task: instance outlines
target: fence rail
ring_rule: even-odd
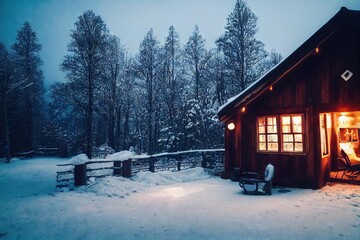
[[[114,160],[90,160],[80,165],[74,165],[70,163],[56,165],[64,169],[57,172],[56,182],[57,180],[57,188],[67,187],[73,183],[76,186],[85,185],[88,179],[103,177],[114,175],[126,177],[131,177],[131,175],[141,171],[152,171],[150,172],[169,170],[178,171],[189,168],[198,167],[213,169],[216,175],[218,169],[222,169],[224,162],[224,149],[205,149],[203,150],[193,150],[168,153],[162,153],[151,155],[138,155],[124,161]]]

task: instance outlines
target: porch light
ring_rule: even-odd
[[[271,91],[273,91],[273,86],[270,86],[269,89]]]
[[[318,54],[319,54],[320,50],[320,48],[318,47],[315,48],[315,53]]]
[[[241,112],[245,112],[246,111],[246,107],[245,106],[241,108]]]
[[[235,128],[235,124],[232,122],[228,124],[227,127],[230,131],[234,130]]]

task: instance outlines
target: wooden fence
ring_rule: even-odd
[[[213,169],[215,174],[217,173],[218,169],[222,169],[224,162],[224,149],[205,149],[203,150],[193,150],[170,153],[163,153],[143,156],[138,155],[124,161],[114,160],[90,160],[81,165],[65,164],[56,165],[62,168],[59,172],[58,170],[56,179],[57,183],[56,188],[67,187],[73,183],[76,186],[85,185],[90,178],[96,178],[109,176],[111,175],[127,177],[131,177],[131,175],[141,171],[149,171],[153,172],[166,170],[179,171],[185,169],[197,167],[201,167],[209,169]]]

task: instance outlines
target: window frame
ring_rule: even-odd
[[[306,148],[305,141],[306,141],[305,134],[305,113],[290,113],[288,114],[278,114],[258,115],[256,118],[256,148],[258,153],[270,153],[285,154],[303,154],[306,152]],[[268,127],[267,120],[269,118],[276,118],[277,150],[269,150],[268,143]],[[293,145],[293,151],[289,151],[284,149],[284,135],[291,135],[293,139],[292,143]],[[283,130],[282,117],[290,117],[290,132],[286,133]],[[301,132],[294,131],[294,126],[292,117],[301,117]],[[265,133],[260,132],[260,124],[258,119],[265,118]],[[302,147],[302,151],[295,151],[296,143],[301,143]],[[260,150],[260,143],[265,143],[266,150]],[[301,142],[299,141],[297,142],[294,135],[301,135]],[[260,142],[260,137],[261,135],[265,136],[265,142]],[[272,134],[274,133],[269,133]]]
[[[279,152],[279,134],[278,129],[279,131],[278,124],[278,116],[276,115],[265,115],[263,116],[259,116],[256,118],[257,134],[257,151],[266,153],[270,152],[272,153]],[[276,133],[277,139],[277,150],[268,150],[269,148],[269,135],[275,135]],[[269,133],[268,129],[269,125],[268,125],[268,119],[271,118],[275,119],[275,121],[276,125],[270,125],[271,126],[276,126],[276,131],[275,133],[271,132]],[[264,127],[265,131],[264,133],[260,133],[260,127],[259,120],[260,118],[264,118],[265,119],[265,123]],[[266,150],[260,150],[260,143],[265,143]],[[260,142],[260,135],[263,135],[265,140],[265,142]]]
[[[304,153],[305,151],[304,146],[305,148],[304,141],[304,114],[281,114],[280,116],[279,114],[280,128],[280,134],[281,148],[281,152],[286,153]],[[291,127],[289,132],[284,132],[283,127],[284,127],[283,122],[283,117],[288,117],[290,118],[290,122],[287,126]],[[298,124],[294,123],[294,121],[293,117],[300,117],[301,119],[301,124]],[[292,143],[292,149],[294,150],[286,150],[284,146],[287,142],[288,144]],[[294,128],[295,125],[300,125],[301,127],[301,132],[297,132]],[[289,140],[285,142],[285,135],[293,136],[292,137],[292,141]],[[301,144],[301,151],[296,151],[296,144],[302,143]],[[301,141],[296,141],[296,135],[301,135]]]

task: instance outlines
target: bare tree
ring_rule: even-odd
[[[92,158],[93,141],[93,125],[94,103],[94,93],[97,84],[101,77],[102,63],[104,59],[104,55],[108,31],[106,26],[101,17],[96,15],[91,11],[87,11],[81,15],[75,25],[75,29],[71,31],[71,41],[68,47],[69,55],[66,55],[61,67],[62,70],[67,72],[67,77],[70,81],[74,92],[83,93],[78,95],[84,97],[84,99],[78,99],[79,104],[85,104],[86,128],[86,134],[85,149],[86,155],[90,158]]]
[[[188,61],[188,66],[192,75],[193,80],[194,78],[195,98],[196,100],[200,101],[201,80],[202,80],[204,76],[204,72],[206,71],[206,65],[211,58],[212,54],[205,49],[205,40],[200,33],[197,24],[193,33],[189,38],[187,43],[185,47],[185,56]]]
[[[146,110],[147,134],[147,149],[149,154],[153,153],[156,142],[155,133],[156,125],[157,123],[155,118],[156,106],[156,96],[159,89],[158,78],[160,73],[161,65],[159,41],[156,38],[152,29],[146,34],[144,39],[140,45],[140,52],[137,58],[137,62],[135,68],[138,75],[139,79],[143,80],[145,85]]]

